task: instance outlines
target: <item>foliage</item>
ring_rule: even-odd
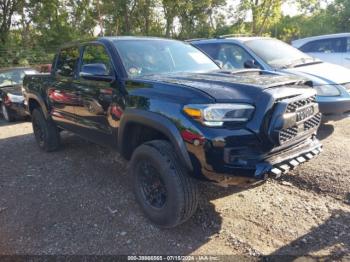
[[[249,10],[252,16],[251,31],[253,34],[260,35],[264,33],[266,29],[270,27],[274,24],[280,19],[281,15],[282,0],[243,0],[239,6],[238,10],[241,14],[243,12],[244,16]]]
[[[350,31],[350,0],[333,0],[322,10],[321,5],[322,0],[241,0],[237,6],[228,5],[233,1],[223,0],[81,0],[0,0],[0,67],[19,64],[37,64],[50,62],[58,46],[71,41],[91,38],[98,35],[146,35],[170,37],[182,39],[204,37],[209,37],[226,34],[241,34],[270,35],[288,42],[295,38],[313,35],[346,31]],[[291,3],[299,9],[299,15],[291,17],[282,15],[282,6],[287,3]]]

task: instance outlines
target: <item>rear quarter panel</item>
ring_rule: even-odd
[[[48,73],[41,73],[43,74],[39,74],[27,75],[25,76],[23,82],[23,86],[24,88],[23,93],[25,100],[25,104],[28,110],[29,102],[30,98],[36,100],[40,105],[45,115],[47,116],[47,111],[49,110],[49,106],[47,96],[47,89],[52,85],[53,81],[53,77]]]

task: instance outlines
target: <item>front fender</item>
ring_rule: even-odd
[[[118,143],[120,151],[123,154],[126,150],[123,140],[125,137],[126,128],[127,124],[132,123],[141,124],[152,128],[162,133],[169,139],[173,146],[179,158],[182,162],[186,168],[193,172],[193,167],[187,149],[178,129],[174,123],[166,117],[156,113],[142,110],[138,109],[127,109],[122,116],[119,128],[118,137]]]

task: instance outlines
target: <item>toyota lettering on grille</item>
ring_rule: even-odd
[[[311,116],[314,114],[314,107],[312,106],[305,108],[296,112],[296,121],[298,122],[302,121]]]

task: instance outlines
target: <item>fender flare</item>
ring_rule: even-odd
[[[126,130],[127,125],[131,123],[140,124],[150,127],[160,132],[166,136],[174,147],[176,153],[184,165],[189,171],[193,171],[193,168],[191,160],[184,141],[182,138],[178,129],[173,122],[166,117],[156,113],[137,109],[127,109],[123,114],[120,124],[118,134],[118,144],[120,152],[123,154],[125,151],[123,140],[125,136]]]
[[[50,118],[49,117],[49,115],[46,104],[41,96],[35,93],[27,93],[26,95],[26,99],[28,103],[28,111],[30,114],[30,106],[29,102],[30,100],[34,100],[39,104],[42,111],[46,119]]]

